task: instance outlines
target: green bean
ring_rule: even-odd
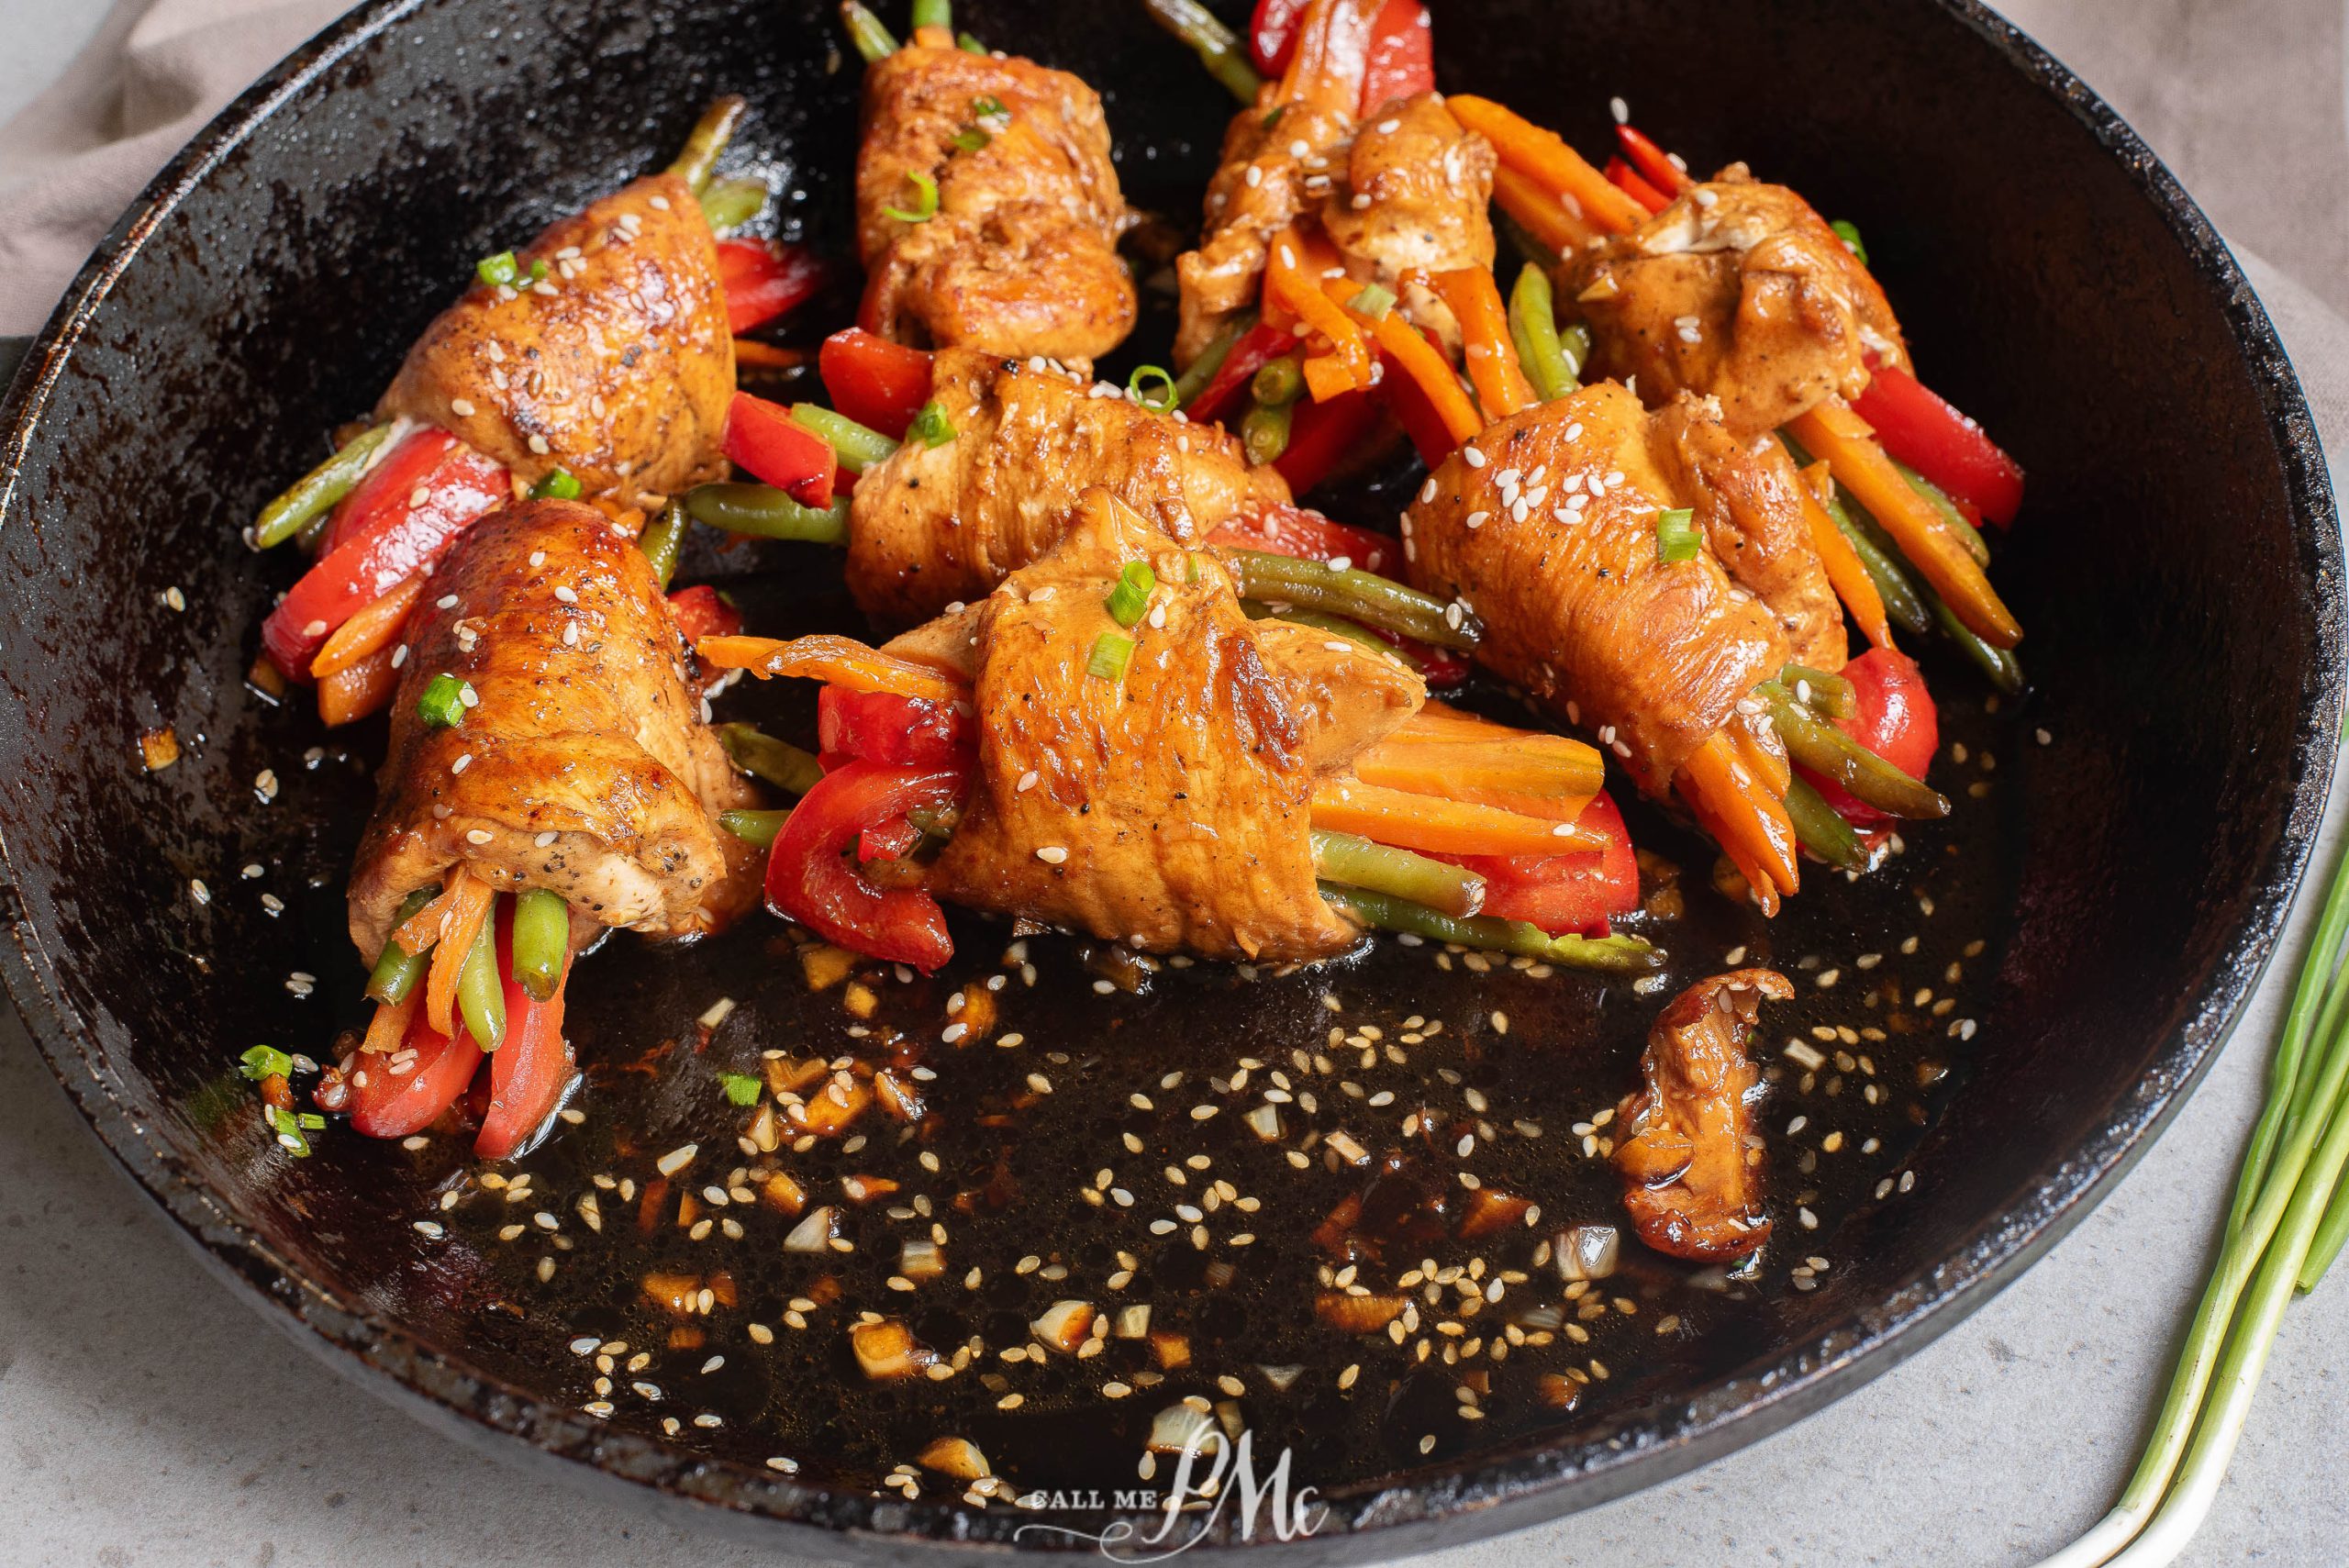
[[[713,100],[700,117],[669,172],[685,180],[698,195],[707,189],[716,162],[732,137],[747,109],[747,101],[739,95],[724,95]]]
[[[1856,690],[1849,680],[1839,674],[1831,674],[1798,663],[1789,663],[1783,668],[1777,679],[1807,706],[1831,720],[1852,718],[1857,714]]]
[[[1315,828],[1310,834],[1318,878],[1351,887],[1392,895],[1453,917],[1473,916],[1482,907],[1486,892],[1486,879],[1466,868],[1386,845],[1354,834]]]
[[[836,451],[840,468],[858,475],[884,462],[899,449],[900,442],[829,408],[802,402],[791,407],[790,420],[823,439]]]
[[[681,502],[672,499],[657,517],[648,523],[639,537],[638,546],[651,568],[659,588],[665,592],[674,573],[690,521],[688,515]]]
[[[1849,869],[1865,870],[1871,859],[1854,828],[1808,781],[1798,775],[1791,779],[1784,801],[1799,843],[1826,863]]]
[[[395,942],[387,940],[372,972],[364,995],[372,1000],[396,1005],[405,1000],[428,970],[429,949],[410,955]],[[429,904],[440,890],[436,888],[422,888],[411,893],[402,905],[394,919],[395,929]]]
[[[765,206],[771,192],[762,180],[744,178],[713,181],[699,195],[707,226],[716,233],[724,234],[740,228],[756,218]]]
[[[1912,488],[1932,506],[1947,529],[1962,542],[1978,565],[1988,566],[1990,558],[1988,548],[1979,530],[1969,521],[1943,490],[1909,465],[1893,459],[1894,466]]]
[[[1540,397],[1546,402],[1564,396],[1578,386],[1575,366],[1569,362],[1558,331],[1552,284],[1545,269],[1531,262],[1521,267],[1508,300],[1508,319],[1511,336],[1526,374]]]
[[[1257,403],[1264,406],[1286,406],[1295,404],[1306,390],[1299,355],[1292,353],[1277,357],[1258,369],[1251,382],[1251,391]]]
[[[1437,646],[1460,651],[1473,650],[1482,636],[1482,624],[1458,602],[1448,604],[1391,580],[1358,570],[1332,568],[1325,562],[1260,551],[1227,551],[1227,564],[1238,578],[1242,596],[1337,615]]]
[[[1944,817],[1951,808],[1946,798],[1859,744],[1839,729],[1818,719],[1783,686],[1767,682],[1756,690],[1771,706],[1774,723],[1792,759],[1813,772],[1833,779],[1858,800],[1894,816],[1910,819]]]
[[[1197,0],[1144,0],[1145,7],[1162,27],[1193,49],[1205,67],[1243,105],[1253,105],[1263,83],[1234,33]]]
[[[895,52],[899,48],[897,41],[873,12],[856,0],[841,0],[841,14],[853,45],[866,64],[873,64]]]
[[[570,912],[562,895],[542,888],[531,888],[517,895],[512,927],[512,960],[515,978],[532,999],[542,1002],[551,1000],[562,980],[570,940]]]
[[[269,504],[261,511],[251,530],[251,542],[256,549],[272,548],[299,535],[308,525],[322,524],[333,506],[354,488],[393,428],[385,422],[357,436]]]
[[[1998,690],[2009,695],[2021,695],[2028,684],[2014,652],[1988,644],[1964,623],[1937,593],[1925,589],[1932,614],[1943,631],[1977,665]]]
[[[763,849],[771,847],[790,813],[786,810],[729,809],[718,814],[720,827],[734,836]]]
[[[917,30],[926,28],[935,28],[952,31],[952,0],[913,0],[910,20],[912,28]]]
[[[1853,548],[1877,590],[1890,622],[1912,635],[1923,635],[1931,629],[1933,618],[1926,601],[1926,591],[1916,583],[1892,544],[1873,530],[1873,522],[1863,528],[1842,505],[1840,496],[1830,495],[1826,510]]]
[[[742,771],[796,795],[807,794],[824,774],[817,758],[804,750],[770,736],[747,723],[734,722],[716,726],[717,733],[730,760]]]
[[[1418,671],[1420,663],[1409,658],[1406,650],[1381,638],[1362,624],[1347,617],[1288,606],[1277,608],[1255,599],[1241,599],[1241,609],[1252,619],[1275,619],[1344,638],[1372,651],[1396,656]]]
[[[503,1041],[507,1023],[503,984],[498,973],[495,947],[495,921],[494,916],[483,919],[463,961],[458,979],[456,998],[465,1030],[484,1051],[495,1051]]]
[[[1573,935],[1552,937],[1531,923],[1481,916],[1456,917],[1391,895],[1322,882],[1318,888],[1324,899],[1371,928],[1410,933],[1463,947],[1514,954],[1573,967],[1608,973],[1636,973],[1651,972],[1663,966],[1664,953],[1642,939],[1624,936],[1591,939]]]
[[[1293,404],[1271,406],[1257,403],[1252,405],[1240,423],[1240,434],[1247,462],[1256,465],[1267,465],[1276,461],[1286,450],[1291,430]]]
[[[686,510],[694,518],[725,531],[764,538],[835,545],[846,543],[849,501],[847,496],[837,496],[827,509],[806,506],[774,487],[747,483],[713,483],[694,487],[683,499]]]
[[[974,35],[967,31],[963,31],[957,36],[957,47],[963,52],[980,56],[987,56],[991,52],[985,45]]]
[[[1236,344],[1258,325],[1258,312],[1245,309],[1226,321],[1190,365],[1175,379],[1175,407],[1184,407],[1196,399],[1220,369]]]

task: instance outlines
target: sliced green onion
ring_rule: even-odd
[[[884,216],[910,224],[929,222],[936,214],[939,206],[939,194],[935,180],[930,174],[918,171],[907,171],[906,178],[915,194],[916,207],[909,211],[887,206],[881,209]]]
[[[1176,406],[1186,406],[1197,397],[1219,372],[1236,344],[1258,325],[1258,312],[1249,308],[1226,320],[1190,365],[1175,380]]]
[[[543,258],[532,260],[529,273],[529,280],[534,283],[543,280],[551,270],[550,263]]]
[[[1151,596],[1158,584],[1154,572],[1146,562],[1133,562],[1124,566],[1118,583],[1105,600],[1111,617],[1121,627],[1130,628],[1138,624],[1147,612]]]
[[[933,399],[919,409],[908,426],[907,439],[920,439],[926,447],[934,450],[955,439],[957,432],[941,402]]]
[[[841,0],[841,12],[853,45],[866,64],[874,63],[895,52],[899,48],[897,41],[872,11],[856,0]]]
[[[1664,563],[1687,562],[1696,559],[1699,551],[1699,538],[1693,522],[1693,508],[1675,508],[1659,513],[1656,528],[1658,560]]]
[[[1119,633],[1104,632],[1098,636],[1088,655],[1086,669],[1090,675],[1115,684],[1121,683],[1135,646],[1134,640]]]
[[[748,483],[715,483],[694,487],[683,499],[686,511],[696,519],[724,531],[764,538],[837,545],[846,543],[850,500],[846,495],[836,495],[829,508],[807,507],[774,487]]]
[[[1453,917],[1474,916],[1483,906],[1486,885],[1484,877],[1461,866],[1377,842],[1360,835],[1314,828],[1310,834],[1317,875],[1323,880],[1406,899]]]
[[[1375,320],[1381,318],[1397,305],[1397,296],[1391,289],[1374,282],[1364,285],[1347,303],[1348,309]]]
[[[282,1145],[297,1157],[307,1157],[312,1151],[298,1118],[291,1112],[275,1106],[265,1106],[266,1118]]]
[[[1194,50],[1207,70],[1243,105],[1253,105],[1264,83],[1234,33],[1198,0],[1144,0],[1145,7],[1163,28]]]
[[[951,145],[961,152],[973,153],[982,150],[990,143],[991,139],[987,132],[975,127],[966,127],[956,133],[951,139]]]
[[[374,1001],[396,1005],[406,999],[417,983],[424,977],[429,962],[429,949],[410,955],[397,942],[387,940],[373,967],[364,995]],[[440,889],[430,887],[415,890],[405,900],[394,918],[395,929],[428,905]]]
[[[1825,862],[1842,868],[1864,871],[1871,859],[1854,828],[1807,780],[1797,774],[1790,781],[1785,797],[1786,808],[1800,845]]]
[[[419,698],[417,708],[419,717],[429,727],[438,728],[455,728],[462,724],[466,707],[462,697],[469,685],[451,673],[443,673],[434,677]]]
[[[1831,719],[1849,719],[1857,714],[1857,692],[1849,680],[1840,674],[1831,674],[1796,662],[1784,666],[1777,679],[1804,705]]]
[[[912,27],[918,30],[927,27],[952,31],[952,0],[913,0],[910,18]]]
[[[1285,407],[1297,402],[1306,390],[1300,356],[1293,353],[1280,356],[1265,363],[1255,372],[1250,383],[1251,394],[1260,406]]]
[[[1829,226],[1864,267],[1868,264],[1868,255],[1857,226],[1849,221],[1839,219],[1831,221]]]
[[[794,404],[789,416],[793,422],[822,438],[836,452],[840,468],[858,475],[884,462],[898,450],[898,442],[831,409],[807,403]]]
[[[251,542],[256,549],[269,549],[298,535],[307,526],[325,517],[336,505],[355,487],[394,427],[386,422],[358,435],[262,509],[251,529]]]
[[[1172,412],[1179,405],[1176,378],[1167,369],[1155,364],[1145,364],[1136,367],[1130,374],[1127,386],[1129,392],[1141,406],[1161,413]],[[1154,381],[1161,391],[1146,394],[1143,390],[1144,385]]]
[[[288,1077],[294,1070],[291,1055],[268,1045],[255,1045],[240,1055],[240,1070],[245,1077],[257,1082],[273,1075]]]
[[[1241,422],[1240,433],[1247,462],[1259,466],[1273,463],[1285,452],[1290,437],[1293,404],[1266,405],[1253,404]]]
[[[747,1107],[756,1104],[763,1087],[762,1080],[752,1076],[721,1072],[718,1075],[721,1087],[728,1101],[738,1107]]]
[[[1521,268],[1509,297],[1508,314],[1511,336],[1524,371],[1542,401],[1561,398],[1577,388],[1576,367],[1567,359],[1557,327],[1552,284],[1545,268],[1529,262]]]
[[[1383,893],[1322,882],[1318,886],[1322,898],[1370,928],[1409,933],[1466,948],[1520,955],[1573,967],[1607,973],[1642,973],[1661,968],[1664,954],[1643,940],[1621,935],[1599,939],[1568,936],[1552,937],[1529,922],[1482,916],[1454,917],[1419,903]]]
[[[714,233],[724,234],[738,229],[754,220],[766,206],[771,192],[763,181],[746,178],[735,178],[712,182],[701,194],[700,202],[707,221]]]
[[[999,99],[991,95],[982,95],[973,99],[973,113],[980,118],[1009,117],[1008,111]]]
[[[531,888],[517,895],[512,926],[512,960],[515,978],[532,999],[541,1002],[551,1000],[561,982],[569,948],[571,921],[567,905],[561,895],[543,888]]]
[[[476,274],[480,281],[492,286],[509,286],[516,283],[520,273],[516,253],[509,249],[481,259],[476,265]]]
[[[665,592],[675,570],[690,519],[682,503],[672,499],[657,517],[647,524],[638,539],[638,547],[651,566],[659,587]]]
[[[551,498],[564,500],[574,500],[581,495],[583,487],[580,481],[564,469],[558,467],[540,479],[531,489],[530,495],[533,499]]]
[[[1482,636],[1482,625],[1460,602],[1447,603],[1388,579],[1356,569],[1336,569],[1326,562],[1261,551],[1231,550],[1225,553],[1226,563],[1237,578],[1243,597],[1330,613],[1441,647],[1464,651],[1475,648]]]
[[[466,1030],[484,1051],[495,1051],[503,1041],[507,1022],[503,985],[496,962],[495,918],[483,919],[464,959],[457,983],[457,1005]]]
[[[981,56],[986,56],[991,52],[986,46],[967,30],[957,35],[957,47],[965,52]]]
[[[324,1130],[328,1125],[326,1118],[322,1115],[315,1112],[301,1112],[296,1115],[295,1118],[298,1128],[304,1131],[314,1131]]]
[[[795,795],[807,794],[824,774],[818,759],[802,749],[768,735],[748,723],[731,722],[716,726],[717,736],[736,767]]]
[[[685,180],[698,196],[707,188],[716,163],[734,134],[747,109],[747,101],[739,95],[726,95],[713,100],[697,121],[677,159],[671,164],[669,172]]]
[[[729,809],[719,813],[718,820],[722,828],[736,837],[763,849],[771,847],[790,813],[786,810]]]

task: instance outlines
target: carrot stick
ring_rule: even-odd
[[[398,634],[423,587],[421,576],[407,579],[352,614],[327,640],[313,662],[311,674],[320,680],[348,668],[388,645]]]
[[[479,929],[494,906],[495,890],[489,882],[471,876],[461,864],[452,875],[452,886],[461,890],[451,905],[432,957],[426,983],[426,1019],[436,1031],[453,1036],[453,1008],[460,974]]]
[[[1319,402],[1355,389],[1356,384],[1352,373],[1340,361],[1336,353],[1307,355],[1302,364],[1302,372],[1306,385],[1315,401]]]
[[[1530,176],[1503,164],[1495,170],[1493,195],[1502,209],[1543,247],[1562,256],[1570,256],[1598,237],[1598,231],[1582,215],[1579,203],[1549,191]]]
[[[1499,420],[1533,405],[1539,399],[1520,364],[1497,284],[1488,268],[1472,267],[1434,272],[1429,282],[1458,320],[1463,333],[1466,367],[1486,420]]]
[[[1456,444],[1470,439],[1484,428],[1485,420],[1461,387],[1445,357],[1397,311],[1390,309],[1366,325],[1380,347],[1395,359],[1426,395]],[[1351,295],[1353,285],[1333,279],[1326,285],[1332,301],[1341,291]]]
[[[399,1003],[378,1003],[360,1048],[362,1054],[389,1054],[397,1051],[404,1040],[416,1010],[421,1004],[421,996],[412,989]]]
[[[1676,196],[1695,183],[1690,176],[1653,140],[1629,125],[1618,125],[1616,133],[1619,144],[1630,163],[1653,187],[1669,196]]]
[[[1783,806],[1737,758],[1732,741],[1717,730],[1684,763],[1676,781],[1684,795],[1752,884],[1765,913],[1774,913],[1777,894],[1793,894],[1799,885],[1793,830]]]
[[[1386,742],[1357,756],[1353,773],[1364,784],[1424,796],[1493,807],[1552,823],[1576,821],[1597,792],[1597,784],[1584,781],[1579,773],[1512,751],[1481,743],[1442,744]]]
[[[1325,780],[1316,787],[1310,812],[1314,827],[1356,834],[1393,847],[1441,853],[1498,854],[1560,854],[1604,848],[1602,838],[1572,824],[1544,819],[1479,804],[1449,800],[1342,778]]]
[[[392,662],[394,649],[380,647],[356,662],[335,671],[319,680],[317,699],[320,720],[329,728],[350,723],[373,714],[390,702],[399,684],[399,673]]]
[[[944,671],[874,650],[847,637],[819,634],[789,641],[746,636],[704,638],[695,648],[698,658],[718,668],[744,668],[759,678],[791,676],[819,680],[860,692],[882,693],[938,702],[967,699],[968,686]]]
[[[1872,428],[1846,406],[1831,397],[1787,426],[1808,451],[1827,462],[1836,480],[1872,514],[1969,630],[1998,649],[2012,648],[2023,632],[1963,542],[1950,532],[1932,506],[1909,486],[1874,439]]]
[[[1824,507],[1830,468],[1822,460],[1801,471],[1797,488],[1813,545],[1831,584],[1855,623],[1873,646],[1889,649],[1894,646],[1888,618],[1880,593],[1850,543]]]
[[[394,929],[387,940],[410,954],[421,953],[440,941],[451,911],[471,897],[474,879],[461,862],[451,873],[439,895]]]
[[[1781,743],[1776,746],[1767,743],[1753,729],[1738,725],[1731,730],[1733,745],[1741,761],[1764,784],[1770,794],[1783,798],[1791,783],[1791,763]]]
[[[1452,95],[1445,103],[1461,124],[1485,136],[1493,144],[1502,163],[1521,172],[1553,195],[1570,194],[1575,198],[1584,216],[1607,233],[1626,233],[1642,225],[1649,216],[1640,204],[1616,186],[1554,132],[1531,123],[1498,103],[1473,95]]]
[[[1304,326],[1322,334],[1330,341],[1331,352],[1349,378],[1347,386],[1325,392],[1316,389],[1316,399],[1370,384],[1373,359],[1356,320],[1326,293],[1317,276],[1305,271],[1309,253],[1293,224],[1275,236],[1268,249],[1265,283],[1266,295],[1295,312]]]
[[[1309,0],[1299,24],[1293,56],[1274,100],[1280,105],[1298,104],[1330,114],[1352,117],[1358,108],[1367,67],[1371,29],[1379,7],[1375,0]]]
[[[734,353],[737,365],[757,369],[789,369],[807,363],[811,356],[807,350],[781,347],[739,337],[734,339]]]

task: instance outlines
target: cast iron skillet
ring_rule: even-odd
[[[1820,1240],[1838,1267],[1807,1295],[1779,1291],[1715,1341],[1579,1426],[1461,1446],[1332,1490],[1333,1522],[1293,1555],[1351,1559],[1448,1543],[1594,1504],[1704,1462],[1821,1406],[1943,1331],[2053,1243],[2145,1148],[2213,1057],[2266,959],[2320,816],[2340,717],[2343,593],[2333,506],[2310,416],[2266,316],[2202,216],[2129,129],[2079,82],[1983,7],[1964,2],[1594,0],[1565,12],[1529,0],[1446,0],[1437,22],[1442,80],[1514,102],[1598,146],[1612,93],[1701,163],[1742,156],[1860,222],[1934,384],[1989,423],[2032,471],[2032,501],[2000,566],[2039,689],[2007,736],[1967,916],[1991,944],[1973,995],[1983,1036],[1903,1154],[1915,1186],[1897,1203],[1843,1202]],[[782,1477],[742,1457],[578,1416],[574,1370],[531,1360],[526,1333],[408,1257],[409,1232],[351,1179],[389,1163],[351,1140],[297,1167],[250,1133],[250,1092],[219,1072],[247,1042],[323,1033],[348,1005],[290,997],[287,971],[306,965],[349,991],[334,910],[362,789],[335,751],[304,764],[308,730],[240,684],[273,577],[236,543],[255,505],[313,459],[322,428],[367,406],[404,346],[473,261],[636,170],[661,162],[707,94],[744,90],[758,111],[745,142],[781,167],[786,229],[841,236],[854,77],[826,6],[693,0],[375,0],[321,35],[222,116],[150,187],[74,284],[0,410],[0,680],[6,981],[41,1049],[101,1138],[216,1264],[326,1360],[465,1434],[573,1461],[721,1516],[822,1527],[852,1540],[800,1544],[894,1561],[937,1540],[1005,1540],[1020,1518]],[[1082,72],[1104,89],[1131,190],[1181,214],[1206,173],[1229,104],[1127,5],[966,5],[982,37]],[[1846,905],[1810,892],[1779,951],[1918,921],[1899,887]],[[140,769],[139,732],[169,722],[188,755],[160,776]],[[291,907],[273,919],[234,871],[251,862]],[[1951,702],[1957,726],[1988,724],[1971,696]],[[282,774],[274,804],[251,794],[263,766]]]

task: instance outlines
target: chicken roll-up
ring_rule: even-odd
[[[573,1073],[561,1031],[562,986],[571,957],[615,928],[667,939],[700,935],[742,912],[756,897],[754,856],[719,824],[721,812],[755,804],[685,683],[685,647],[650,563],[599,510],[546,499],[502,509],[466,531],[434,576],[435,599],[417,612],[398,647],[402,674],[376,809],[360,847],[348,894],[351,936],[375,966],[369,989],[379,1008],[351,1073],[355,1127],[373,1136],[402,1136],[435,1119],[467,1085],[484,1051],[492,1055],[490,1109],[475,1146],[487,1158],[504,1157],[531,1136],[563,1095]]]
[[[819,747],[830,769],[789,815],[770,821],[769,906],[844,948],[933,970],[952,953],[939,900],[1090,934],[1146,951],[1277,962],[1328,957],[1375,925],[1573,963],[1639,968],[1653,959],[1643,942],[1605,936],[1607,918],[1636,903],[1636,877],[1619,818],[1598,792],[1599,759],[1580,742],[1510,729],[1426,703],[1422,679],[1384,644],[1271,616],[1252,619],[1223,550],[1185,548],[1107,490],[1087,491],[1057,546],[983,598],[874,651],[838,638],[706,639],[700,652],[717,664],[825,680]],[[1495,912],[1511,899],[1541,906],[1521,916]]]
[[[1081,78],[1027,61],[959,47],[948,27],[925,23],[899,48],[862,6],[850,6],[851,32],[867,59],[856,182],[859,251],[868,277],[860,323],[870,331],[899,341],[1087,362],[1115,348],[1134,325],[1137,294],[1115,245],[1133,220],[1121,195],[1100,98]]]

